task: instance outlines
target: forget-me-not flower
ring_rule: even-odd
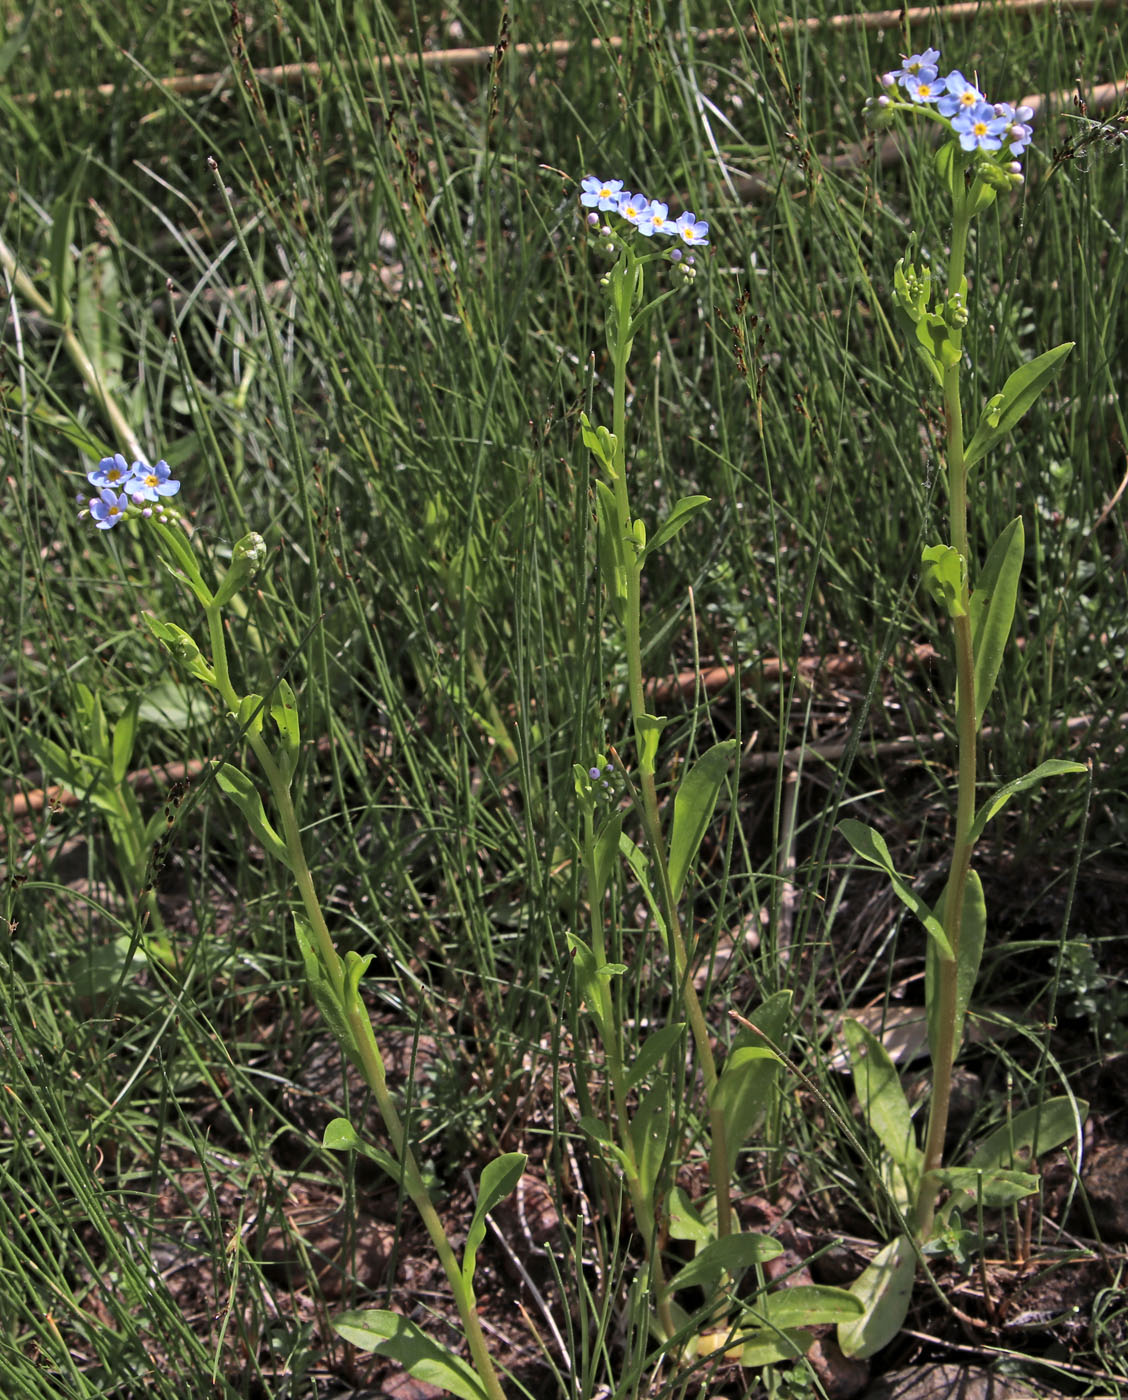
[[[910,81],[921,82],[929,82],[938,76],[939,49],[929,48],[921,53],[913,54],[905,58],[901,68],[892,72],[891,77],[906,87]]]
[[[593,176],[586,176],[582,182],[581,204],[589,208],[597,208],[601,210],[615,210],[618,206],[618,198],[623,186],[622,180],[602,181]]]
[[[675,222],[675,233],[687,244],[691,246],[703,246],[708,243],[709,223],[698,220],[693,212],[685,211]]]
[[[997,116],[1006,118],[1008,124],[1005,137],[1011,154],[1017,156],[1022,155],[1032,140],[1033,132],[1030,123],[1035,114],[1033,108],[1025,105],[1017,107],[1009,103],[998,103],[993,107]]]
[[[913,101],[919,103],[930,103],[937,102],[942,99],[946,90],[946,79],[934,77],[926,80],[919,80],[915,78],[906,79],[904,83],[905,89]]]
[[[112,456],[101,459],[96,469],[88,473],[88,481],[100,490],[104,488],[116,488],[120,490],[126,488],[136,474],[137,464],[131,467],[121,453],[117,453]]]
[[[619,196],[617,209],[620,216],[638,227],[648,218],[650,210],[650,201],[640,193],[624,192]]]
[[[977,149],[998,150],[1002,145],[1002,138],[1009,125],[1007,117],[996,116],[994,107],[985,102],[980,102],[970,109],[962,112],[953,119],[952,128],[959,136],[962,149],[969,152]]]
[[[167,463],[162,459],[151,467],[145,467],[139,463],[135,464],[135,476],[128,489],[138,503],[142,500],[155,501],[160,497],[174,495],[180,490],[180,481],[171,478],[171,471]]]
[[[951,118],[962,112],[968,112],[985,101],[984,96],[974,85],[968,82],[959,71],[955,70],[945,79],[945,94],[939,99],[938,108],[942,115]]]
[[[108,530],[125,517],[129,507],[129,498],[125,492],[117,493],[107,487],[100,492],[100,498],[92,500],[90,506],[91,517],[95,520],[99,529]]]
[[[673,235],[676,231],[674,223],[669,218],[669,209],[666,203],[655,201],[649,204],[648,214],[638,225],[640,233],[649,238],[656,233],[666,235]]]

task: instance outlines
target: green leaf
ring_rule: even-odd
[[[627,596],[627,562],[624,539],[624,526],[620,519],[618,504],[613,491],[604,481],[595,482],[597,507],[597,548],[600,574],[610,602],[617,615],[622,618]]]
[[[800,1284],[785,1287],[759,1296],[743,1313],[741,1322],[758,1323],[783,1330],[791,1328],[835,1324],[862,1318],[865,1306],[853,1292],[838,1287]]]
[[[308,983],[315,1004],[345,1052],[352,1055],[354,1043],[353,1036],[337,997],[334,985],[315,945],[312,931],[305,921],[294,913],[293,918],[294,928]]]
[[[1073,348],[1074,342],[1066,342],[1038,356],[1011,374],[999,395],[993,396],[965,452],[965,466],[970,468],[1010,432],[1025,414],[1056,374],[1060,364]]]
[[[1024,555],[1024,531],[1021,518],[1017,518],[1006,527],[993,546],[972,594],[969,607],[974,661],[975,724],[978,731],[995,684],[1009,637],[1015,610],[1019,578]]]
[[[716,1238],[716,1229],[702,1220],[684,1188],[675,1186],[669,1199],[669,1233],[671,1238],[679,1240],[690,1240],[702,1244]]]
[[[578,1126],[602,1151],[606,1155],[611,1157],[625,1173],[630,1173],[630,1164],[626,1154],[615,1142],[608,1128],[590,1115],[583,1115],[578,1120]]]
[[[1078,1136],[1088,1114],[1088,1102],[1063,1096],[1053,1098],[1019,1113],[1008,1123],[991,1134],[974,1154],[969,1165],[979,1169],[1012,1168],[1017,1162],[1032,1168],[1037,1157]]]
[[[909,1237],[901,1235],[882,1249],[850,1289],[863,1305],[863,1315],[856,1320],[840,1323],[837,1329],[837,1339],[842,1352],[848,1357],[862,1359],[870,1357],[890,1342],[901,1329],[910,1305],[916,1266],[916,1253]]]
[[[749,1018],[756,1029],[743,1028],[734,1040],[714,1088],[711,1106],[719,1109],[726,1127],[727,1171],[732,1174],[739,1153],[766,1115],[771,1105],[779,1064],[772,1046],[785,1050],[790,1037],[788,1029],[791,1015],[792,991],[784,990],[768,998]],[[770,1058],[763,1057],[766,1049]]]
[[[927,547],[922,552],[922,583],[936,603],[944,608],[950,617],[965,616],[967,611],[963,602],[966,585],[966,570],[963,558],[954,547],[939,544]]]
[[[163,524],[154,518],[148,522],[150,531],[154,533],[161,547],[165,566],[180,582],[186,582],[202,606],[207,607],[213,603],[213,595],[204,583],[201,572],[190,543],[180,524]]]
[[[111,778],[114,784],[121,784],[128,774],[136,737],[138,721],[139,699],[134,699],[126,709],[113,727],[112,742]]]
[[[659,736],[669,722],[667,718],[659,717],[644,713],[636,718],[635,725],[640,745],[639,761],[641,770],[652,775],[656,768],[656,760]]]
[[[587,414],[582,412],[581,417],[582,436],[584,444],[610,473],[615,476],[614,463],[617,440],[614,434],[604,427],[594,427]]]
[[[713,813],[720,791],[726,780],[739,745],[735,738],[716,743],[693,766],[679,785],[674,804],[674,813],[668,861],[669,878],[674,901],[680,900],[690,867],[696,856]]]
[[[685,1023],[674,1023],[661,1028],[650,1035],[643,1043],[627,1074],[625,1087],[629,1090],[639,1086],[653,1069],[664,1063],[668,1056],[679,1044],[684,1036]]]
[[[1082,774],[1088,771],[1086,766],[1074,761],[1051,759],[1045,761],[1029,773],[1002,786],[981,806],[974,819],[968,839],[971,843],[978,839],[988,822],[1001,811],[1013,796],[1036,785],[1048,777],[1070,774]]]
[[[189,633],[175,624],[164,622],[145,613],[144,619],[150,631],[194,677],[214,686],[217,682],[214,670],[202,657],[199,647]]]
[[[264,699],[261,694],[251,693],[240,698],[235,716],[237,722],[242,733],[248,732],[261,733],[263,726]]]
[[[652,1198],[665,1155],[670,1122],[669,1082],[660,1078],[643,1098],[630,1124],[631,1138],[638,1170],[638,1180],[645,1198]]]
[[[284,842],[267,819],[260,794],[251,779],[239,769],[230,764],[225,763],[216,770],[216,781],[222,791],[236,803],[253,833],[268,853],[288,867],[290,863],[289,854]]]
[[[654,890],[650,862],[645,853],[625,834],[620,834],[620,851],[637,880],[646,901],[660,938],[664,941],[666,936],[666,924]]]
[[[747,1268],[776,1258],[784,1252],[779,1242],[766,1236],[751,1234],[737,1234],[711,1240],[700,1248],[694,1259],[677,1271],[669,1281],[668,1288],[674,1291],[713,1281],[722,1274],[737,1275]]]
[[[332,1320],[334,1328],[345,1340],[362,1349],[397,1361],[412,1377],[466,1400],[489,1400],[488,1393],[476,1373],[466,1362],[426,1335],[415,1323],[392,1311],[372,1309],[346,1312]]]
[[[710,498],[702,494],[680,498],[640,554],[639,563],[643,561],[677,534],[694,515],[710,502]]]
[[[477,1253],[486,1232],[486,1217],[493,1208],[515,1190],[527,1163],[527,1154],[515,1152],[502,1155],[490,1162],[483,1170],[480,1181],[477,1202],[465,1243],[461,1272],[465,1284],[473,1298],[473,1282]]]
[[[276,682],[269,705],[269,713],[282,741],[283,747],[289,761],[287,766],[290,773],[300,750],[300,723],[295,693],[285,678],[281,677]]]
[[[1088,1102],[1063,1096],[1051,1099],[1022,1111],[988,1136],[970,1160],[969,1170],[992,1174],[1027,1169],[1032,1173],[1039,1156],[1078,1136],[1088,1114]],[[968,1191],[958,1191],[945,1205],[944,1218],[957,1211],[964,1213],[974,1201]]]
[[[987,918],[985,900],[980,879],[974,870],[969,870],[964,893],[957,972],[956,1013],[953,1043],[953,1061],[961,1045],[964,1020],[978,975],[985,940]],[[935,1064],[938,1055],[940,999],[939,995],[940,959],[931,941],[926,951],[925,992],[930,1050]],[[936,917],[942,923],[946,923],[945,892],[937,906]]]
[[[953,961],[953,952],[943,928],[925,901],[915,893],[903,878],[897,874],[885,841],[878,832],[853,819],[845,819],[838,824],[838,829],[860,857],[886,873],[898,898],[914,912],[936,944],[939,955],[945,961]]]
[[[943,1168],[931,1174],[937,1186],[960,1192],[973,1201],[978,1197],[984,1206],[990,1208],[1002,1208],[1037,1192],[1040,1185],[1040,1178],[1032,1173],[997,1169],[989,1171],[972,1168]]]
[[[781,1362],[795,1360],[805,1356],[810,1349],[814,1339],[811,1333],[801,1330],[794,1330],[782,1333],[766,1330],[753,1333],[750,1339],[742,1339],[740,1362],[741,1368],[754,1369]]]
[[[625,809],[611,814],[602,824],[594,841],[594,868],[591,873],[592,885],[589,895],[593,909],[600,910],[610,881],[613,866],[619,854],[623,822],[627,814]]]
[[[854,1085],[865,1119],[903,1174],[910,1194],[919,1183],[922,1155],[917,1144],[907,1101],[895,1066],[881,1042],[856,1020],[848,1019],[843,1022],[843,1033],[849,1048]]]

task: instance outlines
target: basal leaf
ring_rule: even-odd
[[[347,1341],[365,1351],[389,1357],[397,1362],[413,1377],[466,1400],[488,1400],[488,1393],[476,1373],[468,1364],[428,1336],[414,1323],[401,1315],[387,1310],[370,1309],[346,1312],[333,1319],[334,1329]]]
[[[848,1019],[843,1024],[843,1033],[849,1047],[854,1086],[866,1121],[903,1174],[910,1192],[915,1189],[920,1177],[921,1153],[917,1144],[907,1101],[895,1066],[881,1042],[856,1020]]]
[[[916,1266],[916,1252],[908,1236],[900,1236],[882,1249],[849,1290],[862,1302],[864,1311],[859,1318],[838,1324],[837,1339],[842,1352],[848,1357],[863,1359],[873,1355],[891,1341],[901,1329],[910,1305]]]

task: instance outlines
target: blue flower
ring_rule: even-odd
[[[619,192],[623,189],[623,181],[601,181],[593,176],[586,176],[582,182],[581,204],[589,208],[597,208],[601,210],[612,210],[617,208]]]
[[[985,102],[980,102],[970,109],[962,112],[952,120],[952,130],[959,134],[961,147],[967,152],[978,149],[999,150],[1002,144],[1002,136],[1010,124],[1006,116],[996,116],[994,107]]]
[[[150,468],[140,463],[134,463],[135,476],[128,487],[135,500],[157,501],[159,497],[175,495],[180,489],[180,480],[172,479],[169,465],[162,459]]]
[[[691,246],[703,246],[708,243],[709,223],[698,220],[693,212],[687,211],[678,217],[675,223],[675,233],[687,244]]]
[[[644,195],[625,192],[618,196],[617,212],[622,217],[639,228],[650,215],[650,202]]]
[[[88,481],[100,490],[113,487],[120,489],[127,488],[136,473],[136,464],[130,467],[122,454],[118,453],[113,456],[101,459],[96,469],[88,473]]]
[[[921,53],[913,54],[905,58],[902,67],[887,76],[907,87],[910,81],[917,82],[929,82],[937,77],[940,54],[938,49],[929,48]]]
[[[910,78],[905,80],[903,84],[912,101],[919,103],[931,103],[939,101],[944,95],[946,88],[946,79],[934,77],[929,79]]]
[[[645,236],[650,237],[656,233],[671,236],[676,233],[675,225],[669,218],[668,204],[655,201],[649,204],[649,211],[646,217],[638,226],[641,233]]]
[[[945,83],[946,93],[939,99],[938,108],[942,115],[951,118],[962,112],[966,113],[985,101],[984,96],[975,86],[969,83],[957,69],[947,76]]]
[[[1033,132],[1030,123],[1034,115],[1034,109],[1028,106],[1015,107],[1008,103],[995,104],[994,110],[997,116],[1006,118],[1008,124],[1005,137],[1011,154],[1017,156],[1023,154],[1032,139]]]
[[[104,488],[100,493],[100,498],[91,501],[90,508],[91,517],[97,522],[97,529],[109,530],[125,517],[130,504],[128,495],[124,492],[117,494],[109,488]]]

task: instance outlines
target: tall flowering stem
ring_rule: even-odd
[[[602,181],[590,176],[583,181],[581,199],[593,241],[616,261],[600,282],[607,292],[605,331],[612,372],[612,430],[593,429],[585,417],[584,439],[604,469],[605,479],[598,481],[600,566],[613,614],[619,623],[627,664],[627,688],[635,747],[637,787],[630,785],[645,835],[657,911],[675,973],[676,1000],[683,1005],[703,1077],[710,1122],[709,1156],[719,1238],[732,1232],[727,1124],[716,1094],[718,1074],[705,1017],[694,985],[679,910],[680,891],[671,872],[671,846],[655,779],[658,737],[665,721],[647,711],[642,655],[641,583],[648,551],[646,525],[632,514],[628,475],[627,371],[635,340],[657,306],[678,291],[677,285],[648,297],[647,270],[653,263],[667,264],[679,282],[691,282],[697,273],[691,249],[707,244],[709,226],[689,211],[671,219],[668,204],[623,189],[621,181]],[[584,983],[604,1044],[622,1162],[639,1229],[645,1239],[660,1328],[668,1338],[675,1329],[661,1265],[662,1213],[656,1194],[655,1174],[640,1159],[637,1125],[649,1110],[641,1106],[632,1124],[628,1110],[619,1019],[615,1013],[603,932],[603,878],[597,849],[602,841],[618,843],[618,826],[609,820],[596,834],[590,801],[585,808],[584,851],[592,925],[591,964],[595,972]],[[655,546],[676,531],[707,498],[691,496],[678,503],[655,537]],[[585,799],[588,775],[577,765],[577,792]],[[615,227],[600,214],[616,219]]]
[[[481,1392],[491,1400],[506,1400],[480,1323],[472,1284],[476,1243],[460,1262],[434,1206],[388,1084],[385,1068],[358,984],[371,959],[337,954],[305,851],[291,789],[301,743],[296,697],[287,682],[279,678],[271,695],[240,694],[233,677],[225,617],[226,607],[262,567],[267,554],[265,542],[254,532],[233,546],[229,567],[214,590],[205,580],[199,559],[178,513],[165,507],[163,498],[176,494],[180,486],[163,460],[152,467],[116,456],[103,459],[87,479],[99,492],[82,512],[100,530],[113,530],[131,518],[151,533],[168,570],[195,599],[203,611],[208,639],[208,655],[183,628],[147,615],[150,630],[195,679],[208,686],[239,725],[267,785],[280,832],[272,825],[252,777],[224,762],[216,771],[217,786],[237,803],[257,839],[293,876],[305,918],[293,920],[314,999],[343,1049],[362,1074],[375,1099],[395,1155],[367,1147],[344,1119],[325,1146],[366,1151],[399,1181],[421,1217],[454,1295]],[[395,1314],[347,1314],[339,1329],[348,1339],[378,1350],[400,1324]],[[491,1205],[516,1183],[525,1162],[520,1153],[490,1163]],[[452,1375],[466,1365],[453,1355],[437,1363]],[[441,1348],[428,1340],[430,1365]]]
[[[852,1290],[867,1306],[861,1323],[839,1326],[839,1342],[850,1356],[871,1355],[901,1327],[908,1305],[917,1249],[944,1231],[965,1196],[955,1190],[938,1221],[937,1204],[941,1190],[971,1180],[982,1204],[1030,1193],[1029,1178],[993,1166],[994,1173],[946,1168],[944,1154],[954,1063],[986,936],[986,909],[972,857],[982,829],[1013,793],[1058,774],[1084,771],[1080,764],[1053,759],[1005,787],[977,811],[977,740],[1013,623],[1025,547],[1021,517],[1009,523],[980,564],[974,557],[969,532],[969,473],[1015,427],[1072,348],[1068,342],[1021,365],[986,403],[970,438],[965,432],[960,379],[966,363],[962,334],[969,318],[966,266],[971,222],[1000,196],[1022,184],[1020,157],[1031,141],[1031,109],[1005,102],[994,104],[958,70],[941,76],[938,49],[926,49],[880,79],[884,92],[866,103],[871,125],[883,127],[902,114],[938,123],[945,137],[934,157],[939,184],[951,201],[951,246],[942,285],[934,286],[931,267],[900,260],[894,272],[894,300],[909,337],[941,392],[945,424],[944,477],[949,503],[948,540],[923,549],[921,581],[951,625],[957,680],[954,702],[958,747],[955,833],[945,890],[932,910],[897,872],[881,834],[851,819],[839,826],[859,857],[887,873],[899,897],[917,914],[928,933],[925,995],[933,1077],[925,1142],[918,1148],[908,1104],[884,1045],[856,1021],[845,1023],[859,1100],[893,1168],[898,1204],[904,1208],[907,1231],[881,1250]]]

